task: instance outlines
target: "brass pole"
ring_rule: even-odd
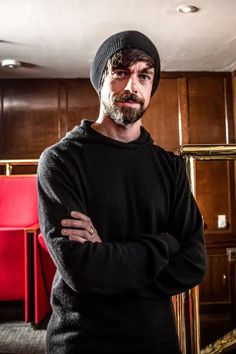
[[[10,163],[7,163],[6,166],[6,175],[9,176],[11,175],[12,171],[12,167]]]

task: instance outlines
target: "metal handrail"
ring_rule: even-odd
[[[5,174],[8,176],[12,174],[13,166],[28,166],[32,165],[33,166],[38,164],[38,159],[11,159],[7,160],[7,159],[5,160],[0,160],[0,166],[5,166]]]
[[[218,160],[225,159],[229,160],[232,159],[236,159],[236,144],[190,144],[186,145],[182,145],[179,149],[180,154],[184,157],[194,157],[194,159],[199,160],[209,160],[220,159]]]

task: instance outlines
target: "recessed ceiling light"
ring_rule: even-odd
[[[191,5],[182,5],[178,7],[177,10],[180,13],[191,13],[199,11],[199,8],[195,6]]]
[[[15,69],[21,66],[21,62],[14,59],[6,59],[2,60],[2,64],[1,62],[2,67],[5,67],[11,69]]]

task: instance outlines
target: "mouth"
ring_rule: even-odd
[[[123,106],[130,107],[138,106],[141,104],[138,102],[136,102],[132,100],[116,100],[115,103],[116,104],[119,106]]]
[[[142,105],[143,105],[143,101],[137,96],[133,94],[129,95],[127,95],[119,96],[115,98],[115,104],[117,104],[119,106],[132,107],[136,107]]]

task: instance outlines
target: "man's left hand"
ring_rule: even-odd
[[[103,242],[97,233],[97,232],[91,220],[88,216],[77,211],[72,211],[71,213],[72,219],[64,219],[60,222],[63,227],[60,233],[64,236],[66,236],[71,240],[78,242],[82,244],[85,242],[89,241],[93,243],[96,242]]]

